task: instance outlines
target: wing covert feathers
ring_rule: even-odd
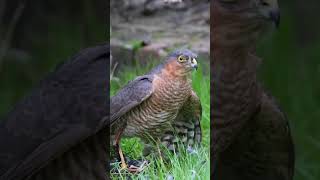
[[[153,91],[152,87],[153,75],[146,75],[144,76],[140,76],[130,82],[119,91],[115,96],[111,97],[110,106],[111,106],[110,111],[111,121],[111,125],[116,120],[134,107],[138,105],[146,99],[151,95]]]

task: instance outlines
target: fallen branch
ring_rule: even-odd
[[[1,72],[3,61],[4,58],[7,52],[10,47],[13,34],[13,33],[20,18],[22,14],[23,10],[25,6],[24,3],[20,3],[18,7],[16,9],[14,13],[14,15],[3,38],[0,45],[0,72]],[[4,12],[4,9],[3,10]]]

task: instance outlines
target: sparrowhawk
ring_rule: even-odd
[[[119,90],[115,96],[111,97],[111,137],[114,145],[118,146],[121,137],[139,137],[148,144],[152,140],[160,142],[171,150],[175,150],[175,144],[179,141],[187,145],[191,146],[201,141],[201,130],[200,126],[201,112],[201,104],[199,99],[196,94],[192,89],[191,82],[191,74],[192,70],[197,68],[197,55],[189,50],[176,50],[168,56],[166,60],[146,74],[138,77]],[[122,157],[122,166],[125,167],[125,163]],[[119,150],[121,155],[121,148]]]

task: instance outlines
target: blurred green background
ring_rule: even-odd
[[[258,50],[259,56],[263,58],[263,62],[260,68],[260,78],[263,82],[265,87],[276,97],[284,112],[286,112],[290,123],[294,140],[296,152],[296,165],[295,180],[319,180],[320,178],[320,116],[320,23],[318,13],[320,9],[320,4],[319,0],[300,1],[297,0],[293,1],[280,1],[281,13],[281,19],[280,28],[266,37],[261,43]]]
[[[69,58],[80,49],[94,45],[106,39],[107,26],[105,22],[106,16],[105,10],[107,1],[102,0],[89,1],[85,0],[81,1],[71,0],[67,1],[39,0],[27,1],[21,9],[21,14],[15,10],[19,7],[20,1],[13,0],[1,0],[0,6],[0,119],[4,116],[18,100],[22,97],[59,63]],[[288,116],[293,133],[296,150],[296,167],[295,180],[320,180],[320,174],[320,56],[320,27],[318,11],[320,10],[320,2],[316,0],[302,1],[295,0],[293,1],[280,1],[280,5],[282,14],[280,28],[263,40],[258,50],[259,57],[263,57],[263,63],[260,69],[260,76],[265,86],[277,99],[279,103]],[[16,22],[12,18],[19,15]]]
[[[105,0],[95,0],[91,1],[83,0],[71,0],[67,1],[45,0],[20,1],[14,0],[1,0],[0,3],[0,118],[4,117],[16,102],[28,93],[32,87],[37,86],[40,80],[46,76],[49,72],[54,70],[57,64],[67,60],[81,49],[107,41],[107,30],[106,26],[107,12],[107,4]]]

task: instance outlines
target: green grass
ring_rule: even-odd
[[[172,176],[176,179],[182,179],[187,180],[196,179],[203,180],[210,178],[210,151],[209,147],[210,141],[210,79],[209,74],[204,74],[203,68],[209,67],[200,61],[200,65],[198,71],[193,73],[192,77],[193,81],[193,87],[195,91],[200,98],[203,110],[202,115],[201,125],[203,133],[203,140],[201,146],[196,147],[196,153],[194,154],[187,153],[183,147],[180,147],[179,151],[179,155],[171,153],[161,148],[161,152],[167,157],[165,163],[159,156],[155,155],[146,157],[142,157],[142,152],[143,146],[137,138],[123,139],[122,138],[121,145],[126,156],[135,159],[145,158],[150,161],[149,165],[142,173],[135,175],[123,172],[121,175],[111,174],[112,179],[126,179],[128,175],[133,179],[166,179],[170,176]],[[133,79],[138,75],[142,75],[147,72],[157,64],[152,63],[142,66],[138,63],[133,67],[126,67],[116,74],[114,78],[111,81],[111,87],[110,91],[112,96],[123,86],[129,81]],[[209,72],[207,69],[205,72]]]

